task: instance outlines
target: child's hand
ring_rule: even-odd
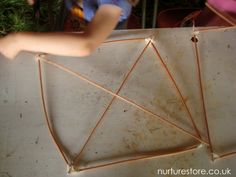
[[[6,58],[11,59],[11,60],[15,58],[18,53],[20,52],[20,48],[17,38],[17,34],[13,34],[15,33],[11,34],[10,34],[5,37],[1,38],[0,39],[0,53],[6,57]]]
[[[30,5],[34,5],[35,1],[36,0],[27,0],[28,4]]]

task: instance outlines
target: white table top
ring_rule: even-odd
[[[236,155],[212,162],[210,153],[207,146],[181,131],[121,100],[116,98],[82,154],[80,163],[86,166],[136,154],[142,152],[156,151],[163,152],[198,144],[199,147],[188,152],[175,155],[161,157],[86,171],[76,174],[80,176],[117,176],[132,177],[157,176],[157,169],[186,169],[190,168],[199,169],[209,169],[213,168],[222,169],[230,168],[232,174],[236,175]],[[41,102],[37,63],[34,59],[34,54],[22,53],[13,61],[9,61],[0,56],[0,177],[26,177],[30,176],[39,177],[61,177],[67,175],[66,165],[53,143],[46,126]],[[231,152],[236,151],[235,129],[236,103],[236,29],[198,33],[200,59],[205,100],[210,132],[214,153],[220,155]],[[81,149],[92,129],[106,108],[113,96],[49,64],[43,63],[43,78],[46,97],[47,107],[54,129],[63,145],[73,158]],[[207,142],[207,136],[197,74],[197,65],[193,47],[191,27],[174,29],[115,31],[109,40],[154,36],[153,41],[177,84],[202,136],[203,140]],[[179,95],[150,44],[130,75],[119,93],[120,96],[127,98],[155,113],[162,116],[190,133],[196,134]],[[117,91],[126,75],[149,40],[140,40],[102,44],[91,56],[82,58],[73,58],[53,56],[45,56],[50,60],[67,67],[98,83],[113,92]]]

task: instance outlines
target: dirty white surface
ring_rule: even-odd
[[[0,177],[55,177],[66,176],[66,165],[55,147],[45,124],[40,97],[37,63],[34,59],[34,54],[22,53],[13,61],[8,61],[1,56],[0,61]],[[195,139],[124,102],[117,99],[112,105],[83,153],[81,162],[88,165],[92,162],[103,162],[107,159],[111,160],[116,158],[135,154],[139,152],[170,150],[177,148],[190,146],[198,142]],[[214,150],[218,154],[228,153],[236,150],[235,130],[236,126],[235,114],[236,95],[236,30],[224,30],[199,34],[199,45],[204,89],[210,132]],[[59,69],[44,63],[43,68],[43,76],[48,110],[58,136],[70,155],[74,157],[78,153],[90,132],[111,100],[112,96]],[[204,125],[196,68],[196,62],[191,39],[191,29],[185,28],[173,29],[143,30],[114,32],[110,39],[116,39],[155,36],[154,42],[178,85],[190,110],[203,138],[207,140],[205,123]],[[122,89],[120,95],[125,97],[164,117],[195,135],[194,130],[179,96],[152,48],[149,46]],[[147,43],[146,40],[107,44],[103,44],[91,56],[83,58],[72,58],[53,56],[48,56],[49,59],[80,73],[114,92],[118,90],[125,76]],[[177,169],[199,168],[210,169],[231,169],[232,176],[236,176],[236,156],[212,162],[207,147],[202,146],[195,150],[182,154],[125,164],[79,173],[78,176],[108,176],[140,177],[147,176],[157,176],[157,170],[170,168]]]

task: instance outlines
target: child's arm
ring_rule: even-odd
[[[11,34],[1,39],[0,40],[0,52],[8,58],[12,59],[21,51],[40,52],[66,56],[84,56],[88,55],[95,50],[98,45],[104,41],[115,27],[118,21],[121,14],[121,8],[114,5],[101,5],[97,11],[93,19],[89,24],[84,33],[67,33],[63,32],[47,33],[21,32]]]

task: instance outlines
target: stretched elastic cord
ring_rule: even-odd
[[[40,90],[42,105],[45,117],[46,124],[50,133],[51,136],[53,140],[61,155],[66,163],[67,164],[69,165],[69,162],[65,154],[63,149],[60,144],[57,140],[55,136],[54,132],[51,126],[47,110],[45,101],[44,96],[44,92],[42,76],[41,63],[40,58],[41,57],[37,58],[38,66],[39,77],[40,85]]]
[[[169,152],[152,152],[144,154],[136,155],[138,156],[130,159],[123,160],[119,160],[117,161],[104,164],[102,164],[94,166],[82,168],[79,168],[78,171],[87,171],[94,170],[100,168],[104,168],[113,166],[118,165],[132,163],[139,161],[145,160],[149,160],[157,158],[166,157],[177,155],[184,153],[186,153],[195,150],[201,145],[198,144],[196,144],[191,146],[177,149]]]
[[[208,8],[217,15],[231,25],[234,26],[236,25],[236,22],[232,19],[233,18],[228,15],[224,14],[224,15],[219,11],[212,6],[208,3],[207,2],[205,3]]]
[[[218,160],[228,158],[236,155],[236,151],[233,152],[227,153],[226,153],[218,156],[214,158],[214,160]]]
[[[79,159],[86,146],[94,133],[105,116],[107,112],[116,98],[114,95],[112,99],[105,110],[97,123],[91,132],[85,143],[82,148],[78,155],[77,155],[73,161],[73,164],[77,164],[76,163]],[[150,43],[149,41],[148,43],[144,48],[141,53],[137,58],[126,76],[122,82],[116,93],[118,95],[128,78],[140,60],[142,56],[148,47]]]
[[[195,130],[198,137],[201,138],[200,132],[199,131],[196,125],[192,115],[186,103],[185,102],[183,95],[180,90],[176,82],[167,66],[164,61],[155,45],[152,42],[151,44],[158,58],[162,64],[162,65],[167,73],[167,74],[175,87],[181,99],[182,103],[184,106],[186,110],[190,120]]]
[[[205,125],[206,125],[207,136],[209,144],[209,146],[212,156],[212,160],[214,159],[213,154],[213,150],[210,134],[208,120],[207,112],[205,102],[203,87],[202,79],[201,75],[200,58],[199,54],[198,45],[197,46],[198,38],[197,40],[196,35],[193,36],[194,42],[193,40],[194,45],[193,43],[195,53],[195,57],[197,62],[197,72],[199,84],[200,94],[202,105],[203,112],[204,116]]]
[[[206,127],[209,146],[211,152],[212,158],[213,161],[228,158],[236,155],[236,151],[231,152],[219,155],[215,154],[213,148],[212,141],[211,141],[209,125],[208,120],[206,108],[205,103],[203,88],[201,74],[200,59],[198,46],[197,44],[198,40],[196,36],[196,32],[198,32],[198,33],[215,31],[224,30],[236,29],[236,24],[235,26],[227,27],[219,27],[215,28],[215,27],[206,28],[195,30],[194,26],[193,29],[193,33],[195,56],[196,56],[197,64],[198,76],[200,92],[201,96],[202,106],[204,114],[204,119]]]
[[[199,33],[210,32],[218,31],[222,31],[227,30],[236,29],[236,26],[232,26],[228,27],[210,27],[198,28],[193,31],[193,35],[194,33],[195,35]]]
[[[192,137],[198,141],[208,145],[208,142],[204,141],[206,140],[203,140],[197,136],[194,135],[188,131],[179,126],[163,117],[159,115],[132,101],[124,97],[120,96],[98,84],[95,82],[94,82],[83,76],[77,72],[72,71],[69,69],[61,65],[41,57],[41,61],[43,61],[60,69],[71,74],[92,85],[104,91],[105,92],[110,94],[127,103],[135,107],[140,110],[141,110],[149,115],[153,116],[153,117],[157,118],[163,122],[164,122],[169,125]]]

